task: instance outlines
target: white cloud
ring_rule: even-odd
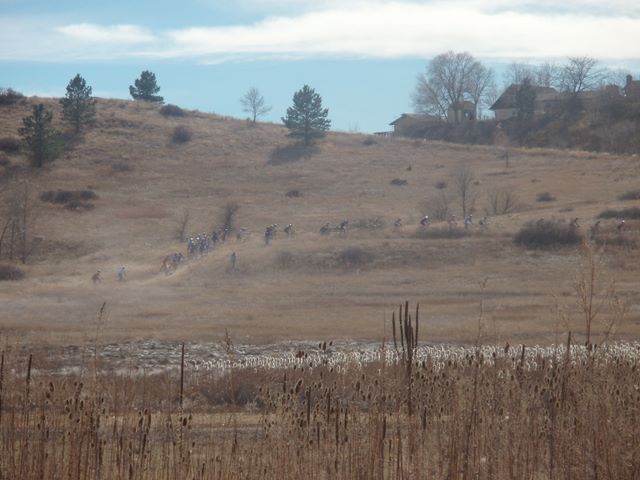
[[[209,56],[234,54],[363,56],[372,57],[429,56],[448,50],[468,50],[478,56],[501,58],[561,57],[586,54],[602,58],[633,58],[638,56],[637,46],[640,42],[640,20],[628,17],[599,17],[581,14],[545,15],[508,11],[489,13],[479,8],[469,9],[469,2],[453,2],[446,5],[432,2],[426,4],[377,2],[365,9],[353,7],[325,10],[287,17],[273,17],[252,25],[208,28],[187,28],[168,32],[171,48],[158,54],[168,56]]]
[[[145,29],[134,25],[122,25],[102,26],[94,24],[84,23],[60,26],[56,30],[64,35],[80,41],[96,43],[126,44],[152,43],[157,39]]]
[[[459,6],[487,12],[508,11],[535,11],[540,13],[549,12],[566,12],[585,13],[612,16],[620,15],[627,16],[640,16],[640,4],[635,0],[566,0],[562,1],[554,0],[403,0],[403,3],[426,6]],[[364,8],[397,3],[392,0],[200,0],[203,2],[218,6],[222,5],[231,8],[240,6],[246,10],[251,10],[261,12],[285,12],[318,11],[341,8]]]
[[[400,1],[365,0],[237,0],[246,4],[287,8],[295,4],[298,13],[273,15],[253,24],[216,27],[191,27],[162,31],[152,31],[137,25],[99,25],[88,23],[65,24],[44,21],[36,22],[10,18],[0,19],[0,59],[20,59],[50,61],[71,59],[164,58],[190,58],[206,63],[270,57],[295,58],[316,56],[393,58],[398,57],[427,58],[447,50],[468,51],[479,58],[516,59],[562,58],[572,55],[588,55],[605,60],[640,59],[640,5],[626,0],[612,0],[607,4],[607,15],[586,14],[598,5],[597,0],[567,0],[562,5],[563,13],[558,13],[551,7],[553,0],[538,0],[533,7],[528,0],[407,0]]]

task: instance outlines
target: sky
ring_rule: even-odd
[[[447,51],[468,51],[500,74],[510,62],[538,63],[546,61],[562,64],[568,56],[590,56],[599,59],[604,66],[640,74],[640,2],[633,0],[363,0],[198,0],[139,2],[133,0],[0,0],[0,87],[11,87],[27,95],[63,96],[68,82],[78,72],[86,79],[96,97],[129,98],[128,88],[144,69],[154,72],[166,102],[202,111],[245,118],[239,99],[250,87],[257,87],[273,110],[263,119],[277,123],[291,104],[293,93],[307,83],[321,95],[335,130],[369,132],[390,130],[388,124],[402,113],[412,111],[411,98],[419,74],[423,72],[430,58]]]

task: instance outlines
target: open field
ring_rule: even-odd
[[[513,243],[514,234],[530,221],[579,219],[578,232],[586,237],[601,211],[637,207],[640,158],[572,152],[510,149],[508,168],[499,149],[332,133],[307,155],[299,155],[280,126],[248,123],[193,111],[181,118],[163,118],[156,106],[103,99],[99,103],[97,124],[61,158],[26,177],[30,193],[30,235],[38,242],[20,280],[0,282],[0,478],[259,479],[575,479],[633,480],[640,477],[639,423],[640,221],[628,218],[621,232],[616,214],[603,220],[589,247],[530,250]],[[187,233],[209,232],[220,223],[224,205],[238,203],[236,225],[252,232],[244,241],[233,238],[204,256],[194,256],[168,275],[160,271],[165,256],[186,250],[176,232],[188,212]],[[474,171],[474,224],[467,229],[435,220],[439,197],[448,195],[451,212],[462,217],[454,180],[462,164]],[[27,158],[12,152],[0,168],[3,224]],[[39,199],[42,192],[94,191],[93,208],[71,210]],[[0,108],[0,138],[13,137],[29,105]],[[490,193],[508,192],[516,208],[502,215],[491,212]],[[269,246],[264,244],[263,229],[272,223],[296,225],[292,238],[279,233]],[[584,307],[594,300],[591,345],[585,346]],[[174,127],[185,124],[194,137],[179,145],[170,141]],[[319,235],[320,226],[349,219],[348,231]],[[127,279],[119,283],[116,273],[121,265],[127,266]],[[404,299],[413,303],[402,312],[392,313]],[[425,228],[418,224],[427,213],[434,221]],[[90,281],[96,270],[102,271],[103,282]],[[238,265],[232,270],[229,257],[235,250]],[[477,224],[489,209],[488,227]]]
[[[638,206],[638,200],[620,201],[616,197],[640,186],[640,158],[575,152],[511,149],[509,168],[501,157],[503,149],[331,133],[310,156],[297,157],[283,127],[267,124],[252,126],[242,121],[191,111],[183,118],[165,118],[156,106],[124,101],[100,100],[96,125],[59,159],[29,177],[33,201],[33,234],[43,240],[26,266],[24,280],[0,283],[0,335],[4,342],[62,345],[92,343],[97,331],[102,342],[116,342],[150,338],[165,341],[220,341],[226,329],[237,344],[274,343],[293,340],[389,339],[389,314],[403,299],[421,303],[424,321],[423,339],[434,342],[464,343],[476,340],[482,303],[482,336],[494,343],[551,343],[571,330],[578,337],[584,330],[573,287],[581,258],[578,250],[529,251],[512,243],[512,236],[527,220],[577,218],[585,231],[603,209]],[[488,192],[507,187],[518,197],[518,212],[490,216],[487,230],[473,224],[467,237],[452,239],[420,239],[418,221],[426,214],[433,216],[434,198],[443,192],[452,196],[451,211],[462,217],[453,186],[456,169],[463,163],[472,167],[476,180],[475,220],[486,214]],[[616,338],[635,338],[640,332],[639,250],[631,242],[640,240],[640,222],[628,220],[624,234],[629,246],[608,245],[602,273],[615,281],[618,294],[629,307],[615,332]],[[179,220],[188,211],[190,233],[210,232],[228,201],[240,204],[236,226],[249,228],[251,234],[243,243],[233,239],[203,258],[193,259],[169,276],[159,273],[164,256],[186,248],[176,237]],[[92,189],[98,196],[91,211],[73,211],[37,199],[41,191]],[[0,109],[0,136],[16,136],[22,117],[30,114],[30,105],[15,105]],[[267,247],[261,233],[271,223],[294,224],[297,232],[291,239],[281,234]],[[337,223],[348,218],[352,226],[346,235],[317,233],[325,222]],[[171,143],[172,130],[182,124],[193,132],[192,140],[184,144]],[[357,263],[350,263],[340,254],[357,246],[364,255]],[[616,239],[615,218],[602,221],[603,235]],[[382,218],[384,228],[352,228],[373,218]],[[115,281],[119,265],[128,267],[127,282]],[[229,269],[229,255],[235,250],[239,258],[236,271]],[[93,286],[90,275],[101,269],[104,282]],[[557,200],[539,203],[536,196],[547,191]],[[11,163],[19,165],[27,160],[22,155],[10,155]],[[106,314],[96,326],[97,312],[106,301]],[[391,225],[398,216],[404,220],[401,229]],[[58,104],[45,100],[60,118]],[[404,187],[390,184],[393,179],[406,180]],[[285,196],[291,190],[300,190],[300,197]],[[433,222],[429,229],[447,226]],[[556,306],[569,312],[559,316]],[[595,335],[603,330],[597,322]]]

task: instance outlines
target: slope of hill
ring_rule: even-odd
[[[179,118],[161,116],[158,106],[129,101],[99,100],[97,122],[61,158],[28,176],[33,200],[33,234],[43,239],[19,282],[0,282],[0,335],[37,342],[83,342],[95,338],[97,312],[105,301],[107,313],[99,324],[101,338],[220,339],[226,328],[237,343],[293,339],[380,338],[385,335],[385,314],[405,299],[421,303],[426,324],[423,338],[451,342],[473,341],[480,332],[494,340],[551,341],[558,332],[583,330],[572,287],[580,258],[576,249],[534,253],[513,245],[511,237],[526,220],[578,217],[586,229],[601,210],[638,204],[616,200],[619,194],[639,187],[640,159],[631,157],[544,150],[514,150],[507,170],[498,149],[331,133],[309,153],[300,155],[280,125],[258,124],[193,111]],[[475,218],[485,215],[489,193],[506,188],[519,200],[518,213],[490,216],[488,229],[471,226],[468,236],[454,239],[420,239],[419,219],[432,214],[443,191],[452,197],[450,207],[460,217],[453,178],[461,163],[472,167],[476,178]],[[170,276],[159,272],[164,256],[186,249],[175,233],[186,211],[189,233],[209,232],[220,223],[221,210],[230,201],[240,205],[236,225],[252,232],[246,240],[237,242],[235,237],[203,258],[193,258]],[[640,333],[637,249],[610,247],[606,256],[607,278],[616,278],[618,293],[631,304],[618,333],[624,337]],[[37,199],[42,192],[59,190],[94,190],[98,196],[91,210],[73,211]],[[0,107],[0,137],[16,137],[21,118],[30,113],[30,103],[42,101],[54,109],[56,119],[61,118],[56,100],[29,98],[29,103]],[[266,247],[262,235],[266,224],[294,224],[297,232],[291,239],[280,234]],[[343,219],[351,221],[347,235],[317,233],[324,223],[336,224]],[[182,145],[172,142],[173,129],[181,125],[192,131],[192,139]],[[640,224],[628,221],[625,235],[636,238]],[[127,281],[118,283],[115,273],[122,264],[128,268]],[[549,192],[558,199],[552,202],[535,201],[541,192]],[[556,303],[574,312],[568,318],[553,311]],[[3,185],[9,185],[12,168],[2,167]],[[614,235],[615,220],[603,221],[603,230]],[[12,165],[27,163],[23,155],[10,154]],[[99,268],[104,281],[94,286],[90,278]],[[237,270],[229,269],[229,255],[237,252]],[[3,189],[5,218],[10,187]],[[392,224],[399,216],[405,225],[395,229]],[[428,229],[446,227],[436,221]],[[297,189],[299,196],[286,195]]]

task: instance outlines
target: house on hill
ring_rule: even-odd
[[[625,96],[630,99],[640,100],[640,80],[633,80],[633,76],[627,74],[625,87],[623,88]]]
[[[440,118],[432,115],[412,114],[405,113],[389,124],[389,125],[394,127],[393,134],[395,136],[409,136],[407,137],[415,136],[416,132],[425,127],[441,122]]]
[[[447,114],[447,121],[451,123],[460,123],[465,121],[474,120],[476,119],[476,108],[475,104],[469,101],[462,101],[457,104],[458,109],[454,109],[453,105],[449,106]],[[457,112],[457,119],[456,116],[456,110]]]
[[[506,120],[518,116],[518,110],[516,102],[516,95],[520,84],[511,84],[500,96],[490,108],[494,112],[496,121]],[[534,114],[542,114],[548,112],[552,106],[556,104],[560,98],[560,93],[553,88],[549,87],[532,86],[536,96],[534,107]]]

